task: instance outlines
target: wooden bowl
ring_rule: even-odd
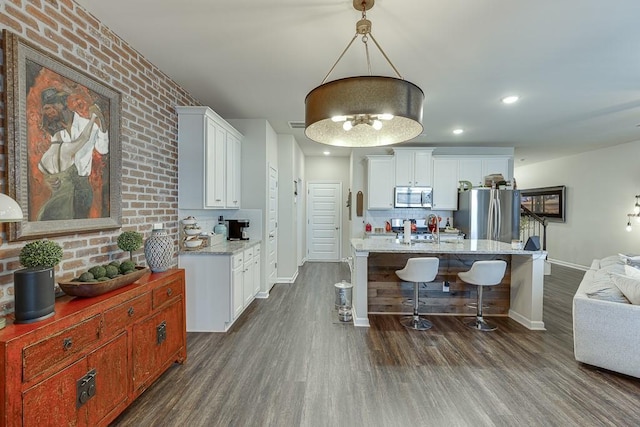
[[[91,297],[101,295],[105,293],[133,283],[149,271],[149,268],[140,266],[136,266],[136,270],[130,273],[106,281],[96,282],[80,282],[78,281],[62,282],[57,283],[66,295],[82,297]]]

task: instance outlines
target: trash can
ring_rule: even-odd
[[[335,307],[338,312],[338,319],[343,322],[348,322],[352,320],[352,284],[343,280],[341,282],[334,285],[335,289]]]

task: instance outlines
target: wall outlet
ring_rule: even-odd
[[[443,281],[442,291],[445,292],[449,292],[450,288],[449,286],[449,282],[447,281]]]

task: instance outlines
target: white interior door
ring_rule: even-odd
[[[269,168],[269,190],[268,213],[268,230],[267,253],[267,261],[268,259],[267,270],[268,274],[267,281],[268,286],[267,291],[277,282],[277,247],[278,239],[277,229],[278,207],[278,171],[270,165]]]
[[[308,222],[307,241],[308,245],[307,250],[307,258],[311,261],[340,261],[341,235],[341,204],[342,194],[341,183],[309,183],[307,204],[308,208],[307,213]]]

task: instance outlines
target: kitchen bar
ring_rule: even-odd
[[[423,242],[405,244],[400,240],[391,238],[387,239],[353,238],[351,242],[353,265],[352,277],[353,287],[353,320],[355,326],[369,326],[369,312],[380,312],[379,307],[370,308],[369,291],[378,292],[372,288],[381,279],[375,277],[373,265],[382,269],[384,280],[400,280],[392,277],[390,266],[396,269],[402,268],[407,258],[415,256],[433,256],[441,259],[441,267],[437,281],[455,280],[455,274],[465,265],[467,270],[476,259],[505,259],[510,265],[510,274],[504,278],[509,282],[507,292],[496,292],[498,315],[502,309],[507,315],[529,329],[536,330],[544,330],[543,313],[543,288],[545,251],[532,251],[513,249],[510,244],[497,241],[468,239],[441,243]],[[437,304],[427,304],[428,314],[473,315],[468,311],[462,311],[460,301],[472,300],[467,293],[456,292],[446,295],[439,291],[439,297],[445,296],[449,298],[449,302],[440,298]],[[508,292],[508,299],[502,305],[499,300],[505,299]],[[410,312],[407,306],[405,314]]]

